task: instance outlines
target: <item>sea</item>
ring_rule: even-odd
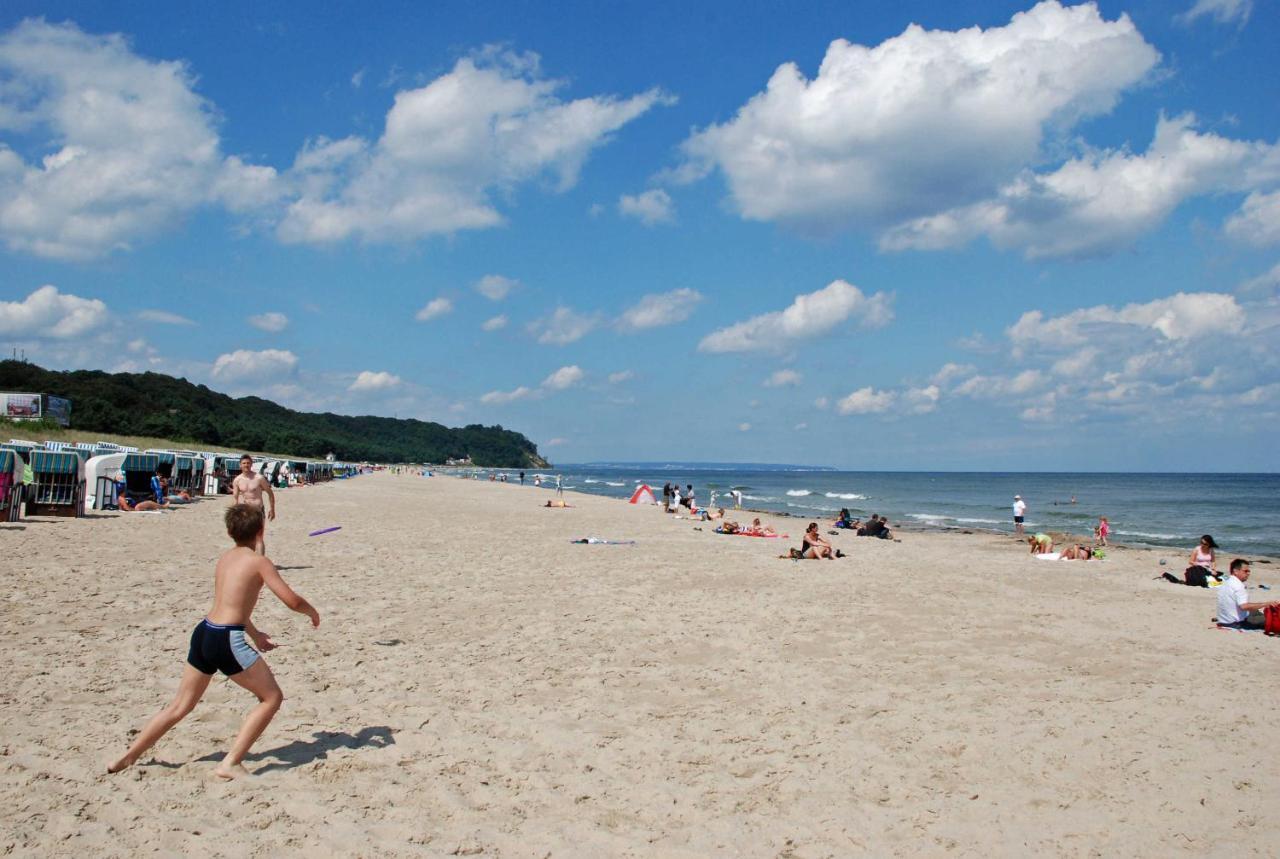
[[[1012,496],[1021,495],[1027,505],[1026,529],[1091,534],[1101,515],[1109,518],[1112,543],[1180,549],[1189,552],[1202,534],[1213,534],[1223,556],[1280,555],[1280,474],[928,472],[845,471],[823,468],[783,465],[637,462],[558,465],[552,470],[526,470],[526,485],[541,473],[544,491],[554,491],[555,475],[560,475],[564,489],[626,499],[640,483],[649,485],[660,500],[663,483],[694,486],[697,504],[707,507],[714,491],[716,506],[732,506],[728,491],[742,490],[743,507],[819,520],[833,519],[842,507],[861,518],[880,512],[893,523],[915,528],[1012,533]],[[503,470],[513,482],[519,471]]]

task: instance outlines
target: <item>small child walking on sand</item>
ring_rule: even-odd
[[[1095,534],[1097,545],[1102,546],[1107,546],[1107,539],[1110,530],[1108,521],[1106,517],[1100,517],[1099,524],[1096,529]]]
[[[307,615],[315,628],[321,621],[315,608],[289,587],[270,560],[254,551],[264,532],[264,512],[260,506],[236,504],[225,513],[226,530],[236,545],[221,556],[215,568],[213,608],[192,632],[187,662],[175,699],[148,722],[124,756],[107,767],[109,773],[117,773],[136,763],[140,756],[195,708],[217,670],[258,697],[259,703],[247,716],[229,752],[213,771],[217,778],[230,779],[249,774],[241,762],[251,746],[263,732],[283,702],[283,695],[267,663],[259,654],[276,648],[268,635],[255,627],[250,617],[264,584],[291,610]],[[246,641],[246,635],[253,640],[256,650]]]

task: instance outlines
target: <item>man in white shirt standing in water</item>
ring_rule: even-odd
[[[1014,495],[1013,511],[1016,535],[1020,538],[1024,535],[1024,519],[1027,506],[1020,495]]]
[[[270,503],[270,508],[266,510],[263,531],[256,540],[254,548],[259,555],[265,555],[265,521],[269,520],[273,521],[275,517],[275,500],[272,488],[264,476],[253,472],[253,458],[245,453],[240,460],[240,474],[232,481],[233,504],[247,504],[263,509],[263,493],[265,492]]]

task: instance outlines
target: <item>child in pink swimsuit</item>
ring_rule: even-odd
[[[1103,546],[1107,546],[1107,538],[1109,534],[1109,524],[1106,517],[1101,517],[1099,524],[1096,530],[1095,535],[1098,545]]]

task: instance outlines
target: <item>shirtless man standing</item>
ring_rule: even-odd
[[[277,645],[252,623],[251,615],[264,584],[291,610],[308,616],[315,628],[321,622],[316,608],[289,587],[270,560],[255,554],[254,543],[261,544],[264,522],[261,508],[239,503],[226,511],[225,520],[228,534],[237,545],[220,556],[215,569],[214,600],[211,610],[192,632],[186,666],[175,698],[146,724],[125,755],[108,766],[108,773],[117,773],[136,763],[142,754],[188,714],[197,705],[217,670],[259,698],[259,704],[247,715],[228,754],[214,769],[215,776],[226,780],[249,774],[241,762],[251,746],[265,729],[283,702],[283,695],[267,663],[259,654],[274,649]],[[251,638],[256,650],[245,639]]]
[[[254,548],[259,555],[265,555],[265,521],[273,521],[275,517],[275,500],[272,488],[264,476],[253,473],[253,458],[245,453],[240,460],[240,474],[232,481],[233,504],[248,504],[262,510],[264,505],[262,497],[264,490],[270,502],[270,509],[266,511],[263,530]]]

